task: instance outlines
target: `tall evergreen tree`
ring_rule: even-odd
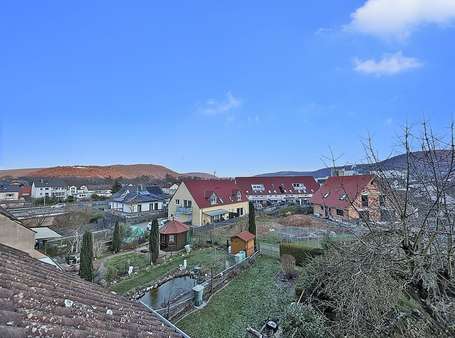
[[[151,263],[155,264],[158,258],[159,254],[159,244],[160,246],[159,239],[159,227],[157,219],[152,220],[151,228],[149,238],[149,247],[150,257]]]
[[[79,276],[84,279],[89,281],[93,281],[93,246],[92,233],[89,231],[85,231],[82,242],[80,257],[80,263]]]
[[[117,179],[115,179],[114,183],[111,190],[112,194],[113,194],[119,191],[120,189],[121,191],[122,186],[119,180]]]
[[[253,203],[250,200],[249,205],[249,224],[248,231],[253,234],[256,235],[256,228],[255,215],[255,211]]]
[[[114,253],[118,253],[120,251],[121,241],[121,235],[119,222],[117,221],[115,224],[113,235],[112,246],[112,250]]]

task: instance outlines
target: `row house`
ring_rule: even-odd
[[[313,176],[258,176],[254,177],[238,177],[234,180],[250,201],[257,203],[274,202],[288,202],[292,201],[302,205],[307,205],[315,192],[319,189],[319,185],[315,180]]]
[[[200,226],[211,223],[224,221],[229,219],[243,216],[249,214],[249,209],[248,198],[241,190],[234,180],[226,179],[212,179],[208,180],[194,179],[188,179],[181,183],[169,202],[168,211],[169,220],[173,218],[181,222],[189,224],[193,226]]]
[[[21,190],[20,186],[11,184],[8,182],[0,182],[0,201],[17,201],[19,200],[21,196],[20,191]]]
[[[31,198],[54,198],[63,200],[67,198],[67,186],[65,182],[61,180],[56,179],[52,179],[48,180],[40,179],[32,183],[31,194]]]
[[[87,199],[92,197],[92,195],[96,195],[104,197],[111,197],[112,195],[111,187],[107,186],[93,185],[89,186],[83,185],[79,187],[75,186],[69,186],[67,190],[67,196],[71,196],[77,199]]]

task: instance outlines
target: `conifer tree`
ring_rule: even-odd
[[[80,261],[79,276],[84,279],[88,281],[93,281],[93,243],[92,234],[90,231],[86,231],[83,236],[82,244],[81,248],[80,257]]]
[[[152,220],[151,228],[149,238],[149,247],[150,257],[151,263],[155,264],[158,258],[159,254],[159,244],[160,246],[159,239],[159,227],[157,219]]]
[[[121,235],[119,222],[116,222],[114,229],[113,235],[112,246],[112,250],[114,253],[118,253],[120,251],[121,241]]]

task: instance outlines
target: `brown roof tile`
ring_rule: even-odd
[[[0,244],[0,337],[37,337],[41,336],[56,337],[182,337],[170,327],[165,325],[152,313],[147,310],[142,304],[131,301],[121,296],[111,293],[99,286],[82,280],[77,276],[72,275],[59,271],[52,266],[34,259],[19,250]]]

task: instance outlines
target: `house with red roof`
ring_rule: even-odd
[[[235,180],[237,184],[250,201],[255,202],[265,202],[294,201],[301,205],[309,204],[309,202],[313,194],[319,189],[319,185],[316,181],[313,176],[256,176],[252,177],[237,177]]]
[[[314,215],[340,221],[353,221],[361,219],[373,221],[374,222],[381,221],[382,217],[382,210],[385,206],[385,200],[379,189],[375,175],[355,175],[353,176],[333,176],[329,178],[311,198],[311,204],[313,205]]]
[[[211,223],[223,221],[231,218],[240,217],[248,214],[248,199],[233,179],[188,179],[182,181],[170,201],[168,207],[168,217],[193,226],[200,226]]]

